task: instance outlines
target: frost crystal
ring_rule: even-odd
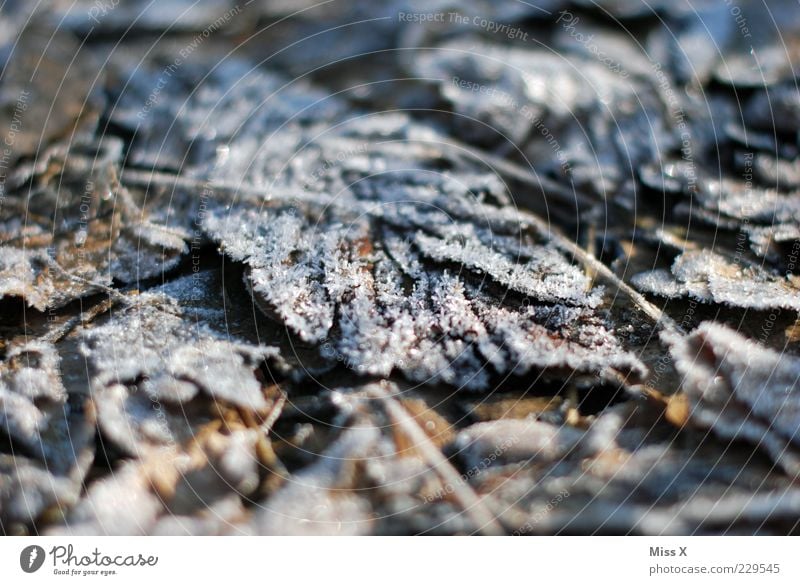
[[[740,267],[727,261],[724,257],[707,250],[695,252],[685,252],[675,260],[670,273],[664,270],[657,270],[637,275],[633,278],[633,282],[640,290],[662,296],[673,298],[688,296],[703,302],[725,304],[736,307],[763,310],[777,307],[800,310],[800,287],[796,286],[794,279],[779,276],[757,266]]]

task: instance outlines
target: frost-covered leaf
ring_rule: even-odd
[[[480,175],[478,165],[451,157],[444,170],[436,132],[397,115],[367,117],[342,126],[340,142],[328,136],[298,154],[297,177],[276,179],[288,193],[233,209],[212,206],[204,221],[207,230],[229,256],[247,266],[245,279],[259,307],[304,342],[315,345],[332,363],[341,362],[357,373],[386,376],[397,369],[414,381],[439,381],[470,388],[487,388],[494,375],[523,374],[533,369],[565,369],[602,376],[614,369],[642,374],[643,366],[621,347],[601,310],[602,288],[593,287],[589,277],[535,230],[529,217],[503,202],[509,199],[489,174]],[[399,151],[397,143],[409,144]]]
[[[35,522],[42,513],[49,509],[67,509],[78,501],[83,480],[94,458],[94,413],[85,403],[85,396],[68,396],[60,380],[59,359],[54,347],[44,342],[31,342],[11,348],[0,366],[0,434],[10,442],[11,454],[0,453],[0,524],[15,523],[29,524]]]
[[[213,414],[213,401],[219,401],[256,412],[263,411],[267,406],[256,371],[261,363],[274,354],[274,349],[237,343],[223,339],[201,324],[184,319],[177,301],[158,295],[144,295],[136,302],[115,313],[108,323],[84,333],[81,351],[88,361],[93,400],[97,407],[99,428],[125,454],[135,456],[148,450],[183,443],[193,437],[198,427],[210,421]]]
[[[481,423],[465,429],[456,441],[465,462],[464,478],[491,503],[492,508],[514,534],[672,534],[764,531],[782,533],[795,521],[800,511],[800,498],[790,479],[771,468],[771,463],[746,451],[729,450],[711,439],[687,435],[677,439],[658,409],[647,403],[629,403],[606,410],[584,430],[543,422],[516,420]]]
[[[20,28],[11,43],[7,61],[3,65],[2,86],[0,90],[0,133],[3,137],[4,171],[8,171],[9,163],[41,152],[53,142],[71,135],[73,140],[93,132],[105,103],[102,91],[103,72],[91,52],[82,47],[68,32],[58,29],[52,30],[25,21],[17,23]],[[19,12],[34,12],[30,9]],[[5,43],[6,39],[0,38],[0,42]]]
[[[69,151],[56,147],[43,156],[46,164],[43,169],[31,169],[31,174],[20,171],[21,180],[32,180],[32,187],[19,189],[7,198],[0,211],[0,272],[3,276],[0,293],[4,297],[19,297],[40,311],[61,307],[78,298],[102,291],[116,281],[128,283],[158,275],[174,267],[187,249],[184,232],[169,229],[153,224],[135,204],[127,190],[118,183],[116,163],[122,155],[122,145],[110,139],[108,144],[92,145],[88,154],[77,147]]]
[[[7,533],[17,524],[24,526],[36,523],[44,512],[51,510],[65,512],[79,501],[85,476],[92,462],[93,452],[81,456],[79,463],[70,473],[61,474],[55,473],[40,461],[22,456],[0,453],[0,525]]]
[[[51,527],[47,533],[57,535],[137,535],[146,533],[147,528],[154,523],[159,513],[163,511],[163,505],[152,489],[149,476],[143,472],[137,461],[130,461],[125,463],[110,476],[94,482],[86,495],[68,516],[65,525]],[[173,466],[177,463],[174,456],[163,464]]]
[[[723,304],[746,309],[766,310],[772,308],[800,310],[800,287],[794,277],[778,275],[758,266],[741,266],[727,261],[725,257],[708,250],[684,252],[676,258],[670,272],[660,269],[636,275],[633,279],[634,285],[642,291],[669,298],[689,297],[703,302]]]
[[[19,442],[21,447],[32,453],[37,453],[44,447],[42,435],[58,416],[63,416],[62,409],[66,407],[67,395],[59,379],[58,366],[58,357],[52,346],[35,342],[28,345],[13,349],[0,367],[0,430],[9,435],[13,442]]]
[[[533,164],[536,169],[568,181],[573,188],[607,198],[629,179],[638,166],[658,159],[660,152],[669,151],[676,143],[654,84],[629,75],[622,64],[611,62],[615,69],[597,61],[593,55],[572,57],[546,50],[535,50],[457,39],[425,52],[413,62],[413,72],[423,78],[437,80],[439,93],[455,114],[448,121],[454,131],[470,142],[476,141],[518,156],[517,148],[523,153],[526,164]]]
[[[250,496],[258,486],[259,478],[255,445],[257,432],[245,429],[219,432],[210,425],[196,439],[180,448],[173,446],[150,451],[139,459],[125,462],[105,477],[94,482],[85,497],[66,517],[63,524],[50,530],[50,534],[104,534],[115,535],[146,534],[163,530],[156,527],[159,521],[168,521],[171,516],[201,513],[232,496]]]
[[[360,425],[344,430],[339,438],[321,456],[321,460],[313,466],[290,478],[284,488],[263,504],[254,519],[254,527],[258,534],[275,535],[356,535],[368,533],[372,522],[368,500],[357,492],[348,492],[358,480],[354,472],[360,462],[374,455],[380,438],[380,431],[373,426]]]
[[[551,462],[560,460],[571,454],[580,445],[585,433],[578,429],[567,426],[558,427],[554,425],[532,420],[501,420],[484,423],[478,423],[461,432],[455,444],[459,457],[463,458],[468,469],[486,467],[487,462],[513,463],[517,462],[546,461]]]
[[[673,339],[672,351],[677,367],[683,378],[683,387],[692,405],[691,420],[700,426],[710,428],[723,439],[742,439],[757,445],[765,450],[777,464],[795,478],[800,472],[800,359],[765,348],[722,325],[707,322],[702,324],[689,337]]]
[[[58,473],[67,473],[83,456],[83,451],[90,448],[93,427],[92,412],[86,412],[83,396],[68,396],[61,382],[59,368],[59,358],[52,345],[42,342],[32,342],[12,348],[0,366],[0,432],[6,434],[21,453],[37,458],[46,463],[51,471]]]
[[[135,135],[128,158],[128,165],[150,169],[167,169],[197,178],[208,178],[217,166],[235,164],[253,167],[253,173],[263,173],[267,168],[278,173],[292,151],[284,140],[301,136],[291,131],[321,120],[331,120],[344,113],[343,102],[301,80],[293,80],[278,73],[255,69],[249,61],[233,57],[226,58],[220,66],[208,71],[206,63],[196,64],[191,61],[169,73],[170,82],[153,98],[153,89],[164,77],[164,67],[156,64],[142,68],[138,61],[116,57],[118,74],[129,81],[123,85],[111,120]],[[223,177],[235,185],[240,183],[242,176],[228,173]],[[282,131],[282,140],[267,139],[278,130]]]

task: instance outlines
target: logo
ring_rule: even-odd
[[[23,549],[20,555],[20,565],[22,570],[27,573],[33,573],[41,568],[45,560],[45,552],[43,548],[37,545],[30,545]]]

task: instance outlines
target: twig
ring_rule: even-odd
[[[458,503],[472,519],[478,527],[478,531],[486,535],[503,535],[504,531],[495,517],[485,503],[471,488],[463,479],[445,456],[433,443],[427,434],[405,408],[405,407],[389,394],[383,384],[372,384],[367,389],[368,394],[381,401],[387,413],[401,428],[427,463],[441,478],[447,486],[452,486],[453,490],[452,495]]]
[[[110,298],[98,303],[89,310],[71,318],[61,325],[39,338],[44,342],[55,343],[67,336],[73,329],[79,325],[86,325],[102,314],[111,309],[119,300]]]
[[[443,144],[453,150],[458,154],[466,154],[484,163],[499,175],[515,180],[540,189],[548,194],[557,196],[561,200],[574,205],[591,205],[591,199],[575,190],[566,188],[555,181],[543,175],[538,174],[515,163],[453,139],[449,137],[447,142]]]
[[[685,334],[683,330],[672,318],[667,315],[658,307],[649,301],[640,293],[626,283],[604,264],[592,255],[588,253],[562,235],[551,229],[538,218],[533,219],[542,236],[548,239],[562,251],[571,255],[582,263],[584,267],[595,272],[599,276],[614,284],[617,288],[623,292],[647,315],[659,326],[665,331],[670,332]]]
[[[280,416],[282,414],[284,406],[287,400],[287,396],[285,392],[281,391],[279,396],[275,400],[269,413],[260,426],[260,429],[266,434],[270,433],[273,426]]]
[[[247,184],[232,184],[219,182],[211,179],[204,180],[186,177],[167,172],[145,171],[125,169],[120,176],[120,183],[127,185],[146,188],[152,185],[162,186],[167,185],[174,189],[178,188],[195,191],[208,192],[215,194],[226,193],[236,195],[249,195],[263,197],[268,190],[264,188],[253,187]]]
[[[69,280],[99,291],[105,292],[111,298],[119,302],[125,302],[127,299],[126,295],[104,284],[93,281],[89,279],[78,276],[71,273],[60,265],[57,261],[46,254],[37,254],[37,259],[41,260],[49,267],[53,269]]]

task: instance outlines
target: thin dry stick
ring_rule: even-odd
[[[475,159],[484,163],[500,176],[518,181],[537,188],[568,203],[589,205],[592,201],[589,197],[575,190],[570,189],[543,175],[539,175],[513,162],[486,152],[464,143],[448,138],[448,142],[442,143],[453,150],[458,155],[466,154]]]
[[[215,194],[223,192],[236,195],[249,195],[263,197],[268,189],[252,187],[246,184],[234,184],[224,183],[213,180],[203,180],[185,177],[167,172],[143,171],[125,169],[120,177],[120,182],[127,185],[144,188],[148,188],[154,185],[204,192],[209,192]]]
[[[90,280],[73,274],[64,268],[55,260],[47,254],[38,254],[36,258],[43,261],[48,267],[53,269],[65,278],[74,282],[96,289],[97,292],[105,292],[111,298],[118,302],[125,302],[128,297],[124,294],[107,285]]]
[[[571,255],[582,263],[585,268],[592,270],[599,276],[612,283],[623,292],[647,315],[659,326],[666,331],[683,334],[685,333],[681,327],[658,307],[649,301],[640,293],[634,289],[620,278],[609,268],[596,258],[562,235],[548,228],[539,218],[535,218],[535,224],[544,237],[548,238],[562,251]]]
[[[486,535],[503,535],[504,531],[490,510],[466,482],[443,454],[432,442],[429,437],[416,421],[408,412],[405,407],[389,394],[384,386],[380,384],[373,384],[367,389],[368,394],[381,401],[388,414],[401,428],[430,467],[438,473],[447,486],[452,486],[452,494],[458,503],[472,519],[478,527],[479,532]]]
[[[39,338],[43,341],[51,343],[56,343],[65,337],[75,328],[79,325],[85,326],[101,315],[111,309],[118,301],[110,298],[102,301],[88,310],[67,320],[66,322]]]
[[[260,426],[260,429],[266,434],[270,433],[273,426],[280,416],[282,414],[284,406],[287,400],[287,396],[285,392],[281,391],[279,396],[275,401],[269,413]]]

